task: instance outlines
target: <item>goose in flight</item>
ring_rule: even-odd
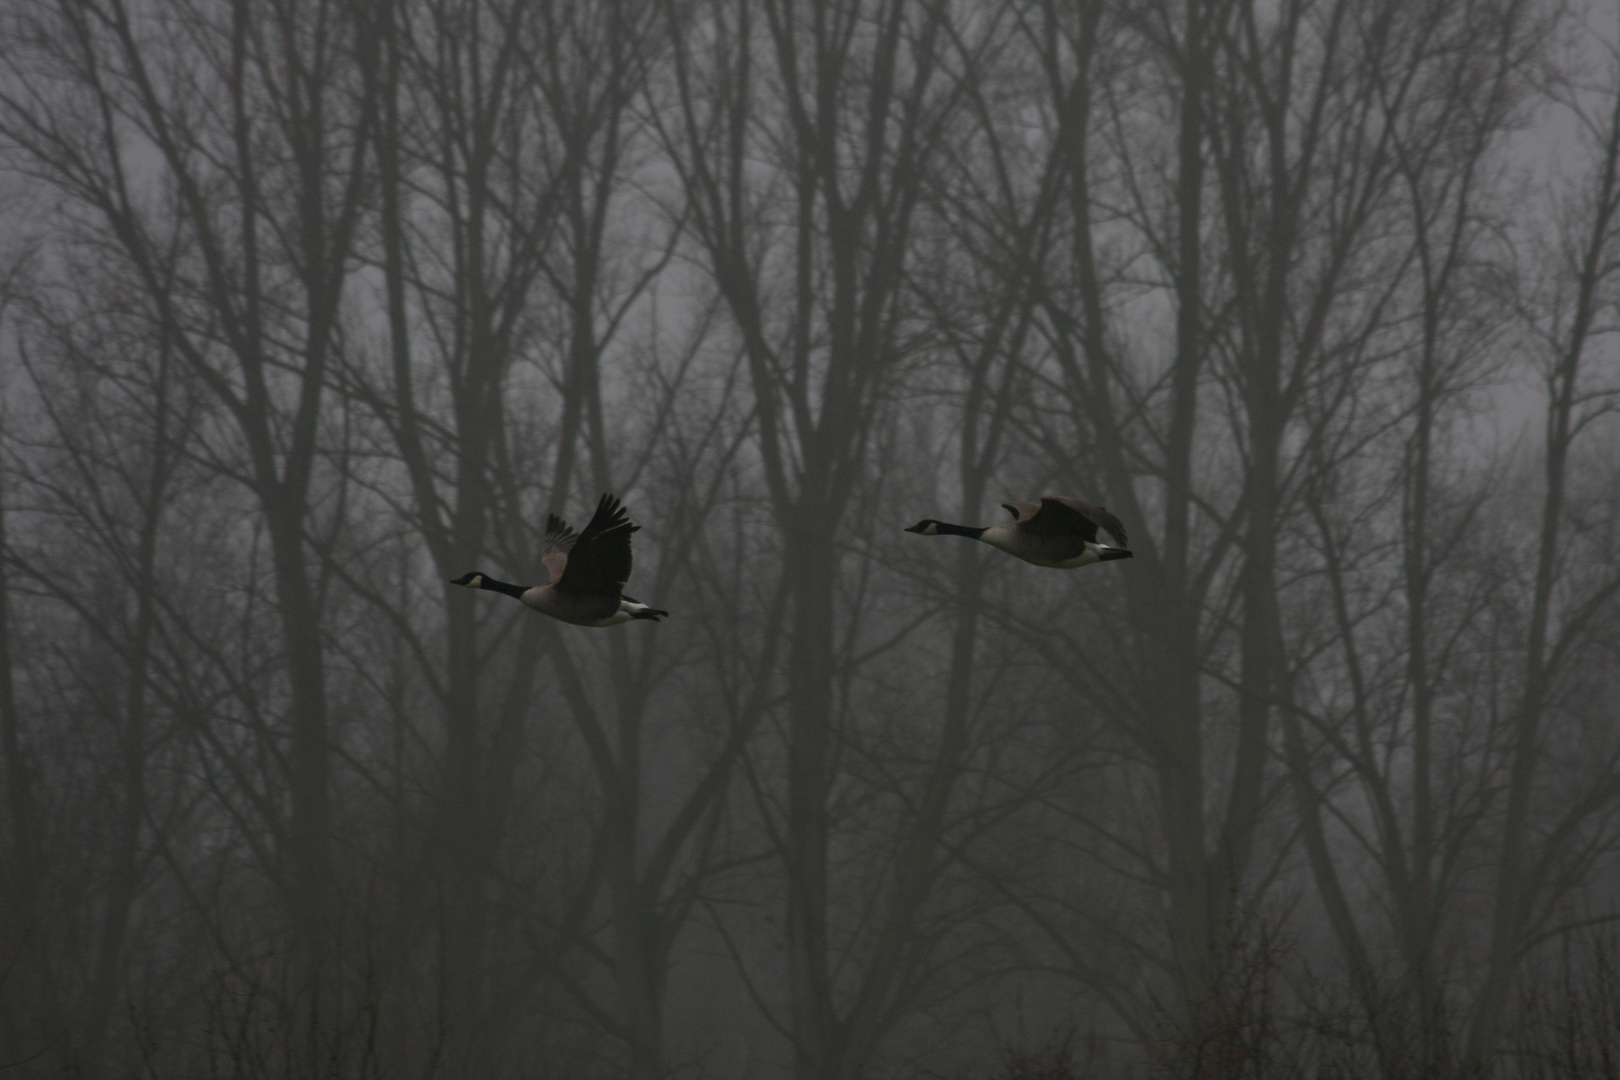
[[[1013,501],[1001,504],[1015,520],[984,528],[951,524],[927,518],[904,530],[923,535],[957,535],[979,540],[1027,562],[1044,567],[1067,569],[1131,557],[1123,524],[1103,507],[1063,496],[1043,496],[1038,503]],[[1113,547],[1097,543],[1099,528],[1121,545]]]
[[[657,621],[668,614],[624,595],[622,590],[632,570],[631,535],[637,529],[616,497],[603,494],[589,523],[578,535],[557,515],[549,514],[541,561],[550,575],[547,582],[526,587],[499,581],[475,570],[451,581],[453,585],[497,591],[516,598],[534,610],[572,624],[591,627],[606,627],[638,619]]]

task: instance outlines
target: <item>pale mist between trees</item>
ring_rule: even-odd
[[[1534,0],[7,0],[0,15],[0,1076],[388,1080],[1616,1077],[1620,1066],[1620,57],[1612,11]],[[582,526],[601,492],[619,494],[640,529],[630,593],[670,617],[586,630],[450,583],[468,571],[537,582],[547,512]],[[1033,567],[973,542],[903,533],[920,518],[990,525],[1004,502],[1052,493],[1103,503],[1126,524],[1135,558],[1067,572]]]

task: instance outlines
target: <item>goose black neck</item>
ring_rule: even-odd
[[[525,587],[496,580],[484,574],[481,580],[480,588],[496,591],[514,597],[520,597],[526,591]]]
[[[953,535],[966,537],[974,539],[979,539],[985,531],[985,527],[972,527],[941,522],[936,525],[936,532],[941,535]]]

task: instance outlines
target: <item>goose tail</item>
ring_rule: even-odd
[[[666,611],[654,608],[626,596],[621,599],[621,612],[629,614],[632,619],[643,619],[656,622],[670,614]]]

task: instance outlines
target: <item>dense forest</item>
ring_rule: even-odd
[[[21,1078],[820,1080],[1620,1076],[1620,30],[1607,3],[1468,0],[4,0],[0,30],[0,1074]],[[670,617],[586,630],[450,583],[470,570],[538,582],[548,512],[582,526],[601,492],[617,493],[638,525],[631,592]],[[1103,503],[1126,524],[1135,558],[1069,572],[1030,566],[976,543],[904,533],[919,518],[990,524],[1005,501],[1055,493]]]

